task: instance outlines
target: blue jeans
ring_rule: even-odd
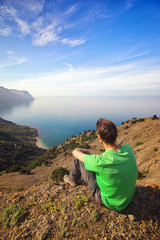
[[[83,178],[83,179],[86,183],[94,198],[102,205],[104,205],[101,198],[101,191],[97,183],[96,178],[96,173],[91,171],[86,170],[84,166],[84,163],[75,158],[74,158],[71,169],[69,176],[70,179],[76,182],[81,179],[81,175]]]

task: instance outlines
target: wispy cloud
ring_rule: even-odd
[[[127,10],[131,9],[134,5],[136,1],[137,0],[127,0],[126,5],[126,10]]]
[[[22,34],[25,35],[29,34],[30,32],[30,28],[27,22],[24,21],[16,17],[15,19],[19,27]]]
[[[78,39],[72,40],[74,39],[63,38],[65,39],[61,39],[61,42],[64,44],[70,45],[72,47],[80,45],[85,43],[85,40],[83,39]]]
[[[0,62],[0,68],[1,70],[15,65],[19,65],[24,63],[28,61],[28,58],[24,57],[22,57],[16,56],[16,53],[14,51],[8,50],[7,53],[8,56],[7,59]]]
[[[122,64],[96,68],[75,68],[69,63],[65,63],[70,68],[62,72],[56,73],[50,73],[34,78],[26,79],[19,81],[17,87],[22,88],[26,87],[28,89],[36,95],[47,95],[60,95],[58,96],[67,95],[80,95],[97,96],[101,95],[108,96],[118,94],[122,96],[131,96],[135,94],[145,95],[145,91],[151,92],[152,95],[155,90],[156,93],[160,92],[160,73],[159,66],[153,68],[149,67],[143,65],[143,61],[133,62],[129,64]]]
[[[65,31],[71,28],[75,27],[75,24],[68,19],[75,14],[78,9],[78,4],[71,5],[67,10],[63,11],[54,12],[54,16],[52,12],[44,12],[43,16],[40,17],[40,13],[43,9],[45,0],[41,1],[35,0],[31,2],[30,0],[25,1],[21,1],[17,0],[17,9],[11,1],[9,5],[2,5],[0,8],[2,15],[1,17],[3,24],[0,28],[0,35],[7,36],[14,32],[14,35],[17,31],[19,34],[19,36],[24,36],[30,34],[32,40],[32,44],[36,46],[44,46],[51,42],[55,44],[56,43],[66,45],[73,47],[84,44],[86,40],[82,38],[77,37],[70,35],[70,37],[66,37]],[[29,19],[27,15],[27,11],[34,12],[35,14],[34,16],[33,13]],[[18,2],[23,8],[23,14],[19,11]],[[12,24],[12,28],[10,27]]]

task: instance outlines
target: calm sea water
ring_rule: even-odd
[[[59,144],[72,135],[76,135],[86,130],[91,129],[89,130],[96,129],[96,123],[97,119],[105,117],[113,121],[116,125],[120,125],[122,121],[126,121],[135,117],[152,117],[155,113],[158,117],[160,114],[160,98],[133,98],[125,97],[127,98],[103,97],[55,97],[47,98],[37,98],[32,102],[28,104],[21,104],[10,107],[0,108],[0,117],[14,122],[18,124],[30,126],[38,128],[40,133],[42,144],[49,148]]]

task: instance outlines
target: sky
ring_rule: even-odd
[[[115,96],[148,97],[156,97],[160,96],[160,0],[65,0],[0,0],[0,85],[9,89],[26,90],[30,92],[33,97],[48,96]]]

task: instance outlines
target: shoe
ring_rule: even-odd
[[[64,180],[65,182],[70,184],[71,186],[75,187],[77,184],[75,181],[70,179],[68,175],[64,175]]]

